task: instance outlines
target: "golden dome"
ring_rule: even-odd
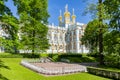
[[[65,17],[69,17],[70,16],[70,12],[65,12],[64,15]]]
[[[76,18],[76,16],[74,15],[72,15],[72,18]]]

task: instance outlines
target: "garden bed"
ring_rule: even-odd
[[[86,72],[86,67],[82,66],[82,65],[70,63],[58,62],[46,62],[44,63],[43,61],[43,63],[38,60],[30,60],[32,61],[28,60],[22,60],[21,63],[22,65],[35,71],[46,75],[54,75],[67,74],[79,72]]]

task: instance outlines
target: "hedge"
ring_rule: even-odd
[[[100,76],[109,78],[113,79],[120,80],[120,72],[112,71],[98,68],[91,67],[87,67],[87,71],[92,74],[94,74]]]
[[[39,58],[40,57],[39,54],[18,54],[6,53],[0,53],[0,58]]]
[[[60,58],[64,58],[71,57],[81,58],[82,56],[82,54],[63,54],[59,55]]]

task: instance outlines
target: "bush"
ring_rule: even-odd
[[[115,79],[119,80],[120,78],[120,72],[112,71],[98,68],[91,67],[87,67],[87,71],[92,74],[98,75],[104,77]]]
[[[99,54],[97,53],[90,53],[86,55],[89,56],[97,58],[99,57]]]
[[[81,58],[82,56],[82,54],[62,54],[58,57],[63,58],[74,57]]]
[[[25,53],[23,54],[19,54],[23,56],[23,58],[40,58],[40,55],[38,54],[26,53],[28,54]]]
[[[71,57],[66,58],[70,60],[70,62],[77,63],[81,63],[82,62],[81,58]]]
[[[0,53],[0,58],[22,58],[23,56],[19,54],[6,53]]]
[[[39,56],[42,57],[49,57],[49,54],[45,53],[40,53]]]
[[[80,58],[78,57],[68,57],[67,59],[71,60],[69,61],[72,62],[78,63],[85,62],[96,62],[96,59],[93,57],[89,57],[85,56]]]
[[[0,58],[39,58],[40,57],[39,54],[32,54],[30,53],[28,54],[29,53],[25,54],[27,53],[23,54],[18,54],[6,53],[0,53]]]

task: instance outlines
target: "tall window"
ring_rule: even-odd
[[[57,34],[54,35],[54,40],[57,41]]]

